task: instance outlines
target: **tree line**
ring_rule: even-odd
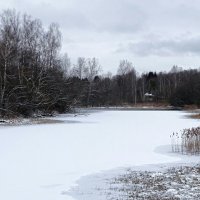
[[[34,19],[30,16],[26,14],[22,15],[13,10],[5,10],[0,15],[0,116],[31,116],[35,114],[51,114],[56,111],[62,113],[70,110],[76,106],[106,106],[132,104],[148,101],[145,94],[151,94],[153,98],[151,101],[160,102],[169,102],[173,105],[178,106],[182,106],[186,104],[200,104],[200,71],[196,69],[194,70],[183,70],[174,66],[170,72],[159,72],[161,73],[150,72],[139,75],[134,68],[132,63],[126,60],[120,61],[116,76],[109,73],[102,75],[101,70],[101,66],[96,58],[87,58],[79,57],[76,63],[72,64],[67,54],[61,55],[61,41],[62,37],[58,25],[54,23],[50,24],[48,28],[44,27],[39,19]]]

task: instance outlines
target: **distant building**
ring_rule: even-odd
[[[144,96],[144,101],[149,102],[150,102],[154,101],[155,97],[156,96],[150,93],[145,93]]]

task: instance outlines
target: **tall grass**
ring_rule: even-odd
[[[170,134],[172,150],[174,152],[180,152],[184,154],[199,154],[200,152],[200,127],[198,127],[196,128],[186,129],[182,130],[179,134],[178,132],[171,135]]]

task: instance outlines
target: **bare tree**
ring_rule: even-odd
[[[121,60],[119,65],[117,73],[119,75],[123,75],[121,76],[125,75],[133,70],[133,64],[130,62],[126,60]]]
[[[0,108],[3,112],[4,111],[6,104],[5,100],[6,98],[6,92],[8,85],[8,78],[9,74],[8,73],[8,69],[14,61],[14,57],[16,56],[18,50],[19,44],[19,35],[20,31],[19,22],[19,14],[14,10],[6,10],[1,14],[0,19],[0,57],[1,61],[0,80]]]
[[[83,57],[79,57],[77,60],[77,62],[74,66],[72,74],[80,79],[82,79],[86,77],[86,74],[85,73],[87,72],[86,67],[86,63],[87,65],[86,59]]]
[[[44,48],[43,48],[45,55],[44,57],[46,62],[45,65],[47,68],[51,68],[56,64],[58,53],[61,47],[61,32],[60,32],[58,24],[52,23],[49,27],[48,31],[45,33],[43,38],[44,42]]]
[[[117,73],[119,77],[119,85],[120,89],[119,93],[120,93],[119,95],[122,101],[123,98],[125,101],[129,101],[129,93],[131,94],[132,98],[132,102],[137,103],[137,77],[136,72],[134,68],[132,63],[126,60],[121,60],[119,66]]]
[[[70,77],[71,73],[71,61],[67,53],[65,53],[61,58],[61,66],[64,71],[65,75],[68,77]]]
[[[95,58],[91,58],[93,59],[89,59],[87,60],[87,64],[85,70],[84,74],[85,73],[87,78],[89,82],[88,90],[87,105],[89,105],[90,98],[92,91],[92,87],[93,81],[95,77],[96,76],[97,76],[101,69],[100,65],[99,64],[97,59]]]

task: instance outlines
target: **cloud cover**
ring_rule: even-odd
[[[46,26],[52,22],[56,22],[60,25],[63,36],[63,51],[67,51],[74,61],[79,56],[83,56],[90,57],[95,56],[99,58],[105,70],[116,70],[119,60],[124,58],[132,61],[138,70],[147,70],[156,65],[158,70],[165,70],[169,68],[174,64],[178,64],[182,66],[197,67],[200,63],[198,56],[200,52],[200,0],[195,0],[191,1],[185,0],[130,0],[60,0],[37,0],[33,1],[25,0],[8,0],[5,2],[0,2],[1,9],[14,8],[18,11],[27,13],[41,19]]]
[[[158,39],[152,38],[146,41],[145,39],[139,42],[130,42],[127,44],[119,45],[119,47],[116,52],[118,53],[126,51],[126,52],[130,52],[135,55],[144,57],[147,56],[153,55],[162,56],[169,56],[167,57],[180,55],[183,56],[196,56],[200,55],[200,35],[195,37],[190,38],[176,39],[168,39],[164,40],[157,38]]]

